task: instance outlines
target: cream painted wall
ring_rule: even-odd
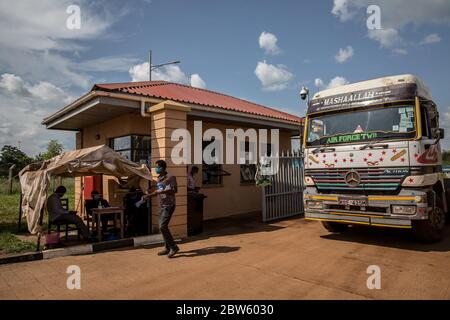
[[[206,186],[200,191],[208,197],[204,203],[204,216],[206,220],[221,217],[237,214],[257,211],[261,211],[261,189],[253,185],[241,185],[240,180],[240,170],[239,165],[228,165],[224,164],[223,169],[232,175],[223,177],[223,184],[220,186]],[[82,141],[77,141],[77,147],[82,147],[84,148],[104,144],[108,145],[110,138],[133,134],[147,135],[151,133],[150,126],[150,118],[144,118],[138,114],[128,114],[85,128],[82,133]],[[103,197],[113,204],[120,204],[118,198],[123,196],[118,192],[112,177],[104,176],[103,181]],[[280,151],[286,151],[291,149],[291,132],[284,131],[280,131]],[[225,129],[230,128],[235,129],[237,128],[248,129],[243,127],[211,122],[203,122],[203,131],[212,128],[218,128],[224,135]],[[194,125],[193,120],[188,120],[187,126],[189,131],[193,134],[193,129]],[[77,180],[76,185],[77,189],[80,189],[81,181]],[[201,187],[201,177],[199,174],[197,185]],[[97,135],[101,136],[99,140],[95,139]]]
[[[200,172],[196,178],[196,185],[203,188],[199,191],[208,197],[204,200],[204,219],[206,220],[233,215],[258,211],[262,210],[261,188],[254,185],[241,184],[240,179],[240,166],[235,164],[231,165],[224,164],[223,169],[232,175],[223,177],[223,184],[219,186],[202,186],[201,179],[201,165],[196,165],[200,168]],[[211,128],[219,129],[225,138],[225,129],[234,129],[241,128],[244,130],[248,129],[245,127],[210,122],[202,122],[202,128],[203,132]],[[291,132],[280,131],[280,151],[287,151],[291,149]],[[194,139],[193,133],[194,131],[194,120],[188,120],[188,129],[191,133],[191,138]],[[224,142],[224,156],[226,153],[226,147]],[[270,132],[268,132],[268,139],[270,142]],[[235,141],[235,148],[237,153],[237,144]],[[192,161],[194,159],[192,154]]]
[[[82,138],[77,139],[77,147],[86,148],[104,144],[109,146],[109,139],[132,134],[141,135],[150,135],[150,118],[145,118],[138,114],[129,113],[103,122],[99,124],[94,125],[84,128],[82,134]],[[110,176],[103,176],[103,197],[112,205],[122,205],[122,198],[124,195],[123,191],[117,189],[118,185],[115,178]],[[76,189],[81,188],[81,179],[76,182]],[[97,135],[99,135],[99,139],[97,140]]]

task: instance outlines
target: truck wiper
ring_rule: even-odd
[[[364,150],[368,148],[372,149],[375,148],[379,148],[377,147],[383,148],[385,149],[389,147],[389,144],[377,144],[377,142],[371,142],[367,144],[362,146],[358,149],[363,150]]]

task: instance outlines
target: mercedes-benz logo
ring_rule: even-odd
[[[358,172],[357,172],[353,170],[352,171],[348,171],[345,175],[345,181],[349,186],[354,187],[358,186],[361,182],[361,178]]]

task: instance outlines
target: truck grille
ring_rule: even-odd
[[[352,169],[348,168],[344,169],[316,169],[304,171],[306,172],[304,173],[312,178],[316,185],[317,189],[326,193],[334,190],[338,190],[341,192],[364,193],[367,191],[371,193],[383,193],[387,192],[392,194],[399,190],[402,182],[409,173],[408,168],[358,168]],[[351,186],[345,182],[345,175],[350,171],[356,171],[360,177],[360,183],[355,186]]]

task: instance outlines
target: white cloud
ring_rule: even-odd
[[[6,73],[1,75],[0,86],[0,88],[10,93],[21,96],[29,96],[30,92],[25,88],[25,84],[22,78],[13,74]]]
[[[69,87],[74,86],[85,90],[89,88],[92,78],[88,73],[81,70],[77,70],[77,63],[74,63],[71,59],[64,57],[60,54],[51,52],[14,50],[4,48],[0,48],[0,59],[2,66],[4,66],[3,70],[7,70],[18,75],[26,75],[27,81],[36,82],[43,80],[43,76],[48,82],[57,83],[65,87]]]
[[[171,65],[169,65],[152,71],[152,80],[161,80],[180,83],[188,83],[188,79],[184,72],[181,70],[179,66]]]
[[[42,81],[37,84],[29,87],[28,89],[32,96],[40,99],[44,101],[53,101],[58,102],[61,104],[67,104],[75,99],[66,93],[60,88],[51,83],[44,81]]]
[[[350,20],[353,16],[354,14],[348,10],[348,1],[346,0],[334,0],[332,11],[331,11],[333,15],[337,16],[341,21],[345,21]]]
[[[353,46],[348,46],[345,48],[340,48],[338,53],[335,57],[336,61],[339,63],[343,63],[353,56],[354,55],[354,51],[352,47]]]
[[[73,100],[73,97],[66,93],[60,88],[51,83],[44,81],[38,83],[33,85],[24,81],[21,77],[13,74],[6,73],[1,75],[0,87],[5,93],[21,98],[31,98],[31,101],[37,101],[34,99],[39,99],[45,102],[52,101],[60,104],[64,104],[69,102]]]
[[[89,88],[91,77],[88,72],[92,71],[73,61],[76,56],[81,57],[89,48],[86,41],[96,39],[101,36],[112,38],[110,34],[105,35],[105,31],[113,24],[124,16],[128,9],[118,6],[111,6],[103,0],[96,2],[85,0],[75,1],[81,12],[81,28],[72,30],[67,28],[66,21],[70,15],[66,11],[67,7],[74,4],[72,0],[42,0],[38,1],[28,1],[0,2],[0,59],[3,69],[19,75],[26,75],[27,80],[34,82],[42,80],[44,74],[47,81],[54,83],[63,83],[64,87],[76,86],[85,89]]]
[[[435,34],[430,34],[425,37],[420,43],[421,45],[432,44],[437,43],[441,41],[441,37],[437,34],[433,33]]]
[[[92,78],[90,71],[128,71],[129,67],[135,63],[130,57],[112,57],[83,61],[82,57],[90,48],[93,39],[117,37],[117,33],[105,33],[111,26],[125,15],[130,6],[118,4],[113,6],[107,1],[103,0],[94,1],[82,0],[75,1],[81,10],[81,29],[69,30],[66,26],[66,20],[70,14],[66,13],[67,7],[75,3],[71,0],[41,0],[39,1],[26,1],[0,2],[0,63],[2,72],[9,71],[0,76],[0,109],[2,113],[0,120],[0,144],[17,144],[17,140],[21,140],[24,151],[34,154],[41,151],[50,138],[60,138],[68,150],[73,147],[74,135],[59,131],[48,131],[41,124],[42,119],[59,109],[76,95],[89,88]]]
[[[280,64],[276,65],[269,64],[264,61],[258,63],[254,72],[258,79],[260,80],[264,90],[271,91],[277,91],[286,89],[290,81],[294,76],[287,68],[286,66]]]
[[[186,84],[191,83],[192,86],[200,88],[205,88],[206,84],[199,74],[192,74],[190,82],[188,76],[181,70],[179,66],[173,65],[169,65],[152,71],[152,81],[161,80],[171,82]],[[144,81],[148,81],[149,77],[149,62],[145,62],[140,64],[135,65],[129,68],[129,72],[132,82]]]
[[[315,86],[319,89],[323,88],[324,86],[323,80],[319,78],[316,78],[314,82]]]
[[[403,41],[399,34],[397,30],[393,28],[389,28],[385,29],[375,30],[370,30],[368,31],[368,35],[370,39],[375,40],[380,43],[380,46],[384,48],[394,48],[402,44]]]
[[[149,64],[150,63],[146,62],[145,63],[139,64],[133,66],[129,69],[129,73],[131,77],[133,82],[144,81],[148,81],[149,79]]]
[[[192,87],[200,88],[202,89],[206,88],[206,84],[204,80],[201,78],[199,74],[192,74],[191,76],[190,83]]]
[[[349,82],[348,80],[341,76],[337,76],[330,80],[330,82],[326,85],[325,85],[322,79],[318,78],[315,79],[314,84],[319,90],[336,88],[340,86],[348,84]]]
[[[341,76],[336,76],[335,78],[331,79],[331,80],[327,86],[327,90],[328,89],[336,88],[347,84],[350,82],[348,80]]]
[[[67,28],[66,21],[70,15],[66,11],[67,7],[73,4],[73,1],[67,0],[42,0],[38,1],[26,1],[0,2],[0,46],[25,50],[27,49],[38,50],[66,50],[83,49],[76,41],[95,38],[102,33],[124,13],[118,12],[113,13],[109,11],[110,5],[101,6],[94,4],[90,1],[84,0],[76,1],[80,8],[82,18],[81,23],[81,28],[72,30]]]
[[[415,26],[443,24],[450,25],[450,6],[447,0],[431,0],[427,1],[417,0],[379,0],[375,2],[381,9],[381,30],[368,30],[368,34],[369,38],[380,43],[381,47],[390,49],[394,51],[399,51],[406,52],[405,47],[410,43],[418,42],[417,40],[407,41],[403,40],[401,32],[408,26]],[[365,23],[367,16],[366,10],[369,5],[374,4],[372,0],[334,0],[332,13],[342,21],[354,20],[360,22],[362,27],[366,28]]]
[[[278,39],[277,38],[274,34],[267,32],[262,32],[259,37],[259,44],[260,48],[264,49],[266,54],[276,55],[281,53],[281,51],[277,44]]]
[[[2,111],[2,117],[0,117],[0,146],[7,145],[18,146],[20,140],[21,149],[29,155],[33,156],[45,150],[47,142],[52,139],[56,139],[61,142],[66,150],[70,150],[74,148],[75,140],[75,134],[72,132],[49,130],[42,126],[41,122],[44,116],[56,111],[61,106],[53,104],[49,108],[49,103],[38,100],[34,101],[17,99],[16,97],[0,95],[0,108]],[[30,108],[30,104],[33,104],[33,108]]]
[[[394,51],[393,52],[400,55],[404,55],[408,54],[408,51],[406,49],[402,48],[396,48],[392,50]]]
[[[45,149],[45,146],[48,141],[55,138],[63,142],[66,148],[72,148],[74,143],[74,133],[69,134],[64,132],[47,130],[41,124],[43,117],[54,112],[62,106],[73,100],[73,97],[60,88],[46,81],[41,81],[35,84],[28,83],[19,76],[12,74],[5,73],[0,76],[0,108],[2,111],[2,117],[0,117],[0,145],[17,145],[20,140],[22,149],[29,154],[34,155]]]
[[[382,28],[394,28],[399,30],[408,25],[414,25],[419,26],[425,24],[445,24],[450,25],[450,7],[447,0],[430,0],[426,1],[420,0],[377,0],[376,3],[372,0],[334,0],[332,13],[342,21],[346,21],[355,18],[367,17],[366,9],[369,5],[376,4],[381,8],[381,20]],[[362,19],[365,27],[365,19]]]

